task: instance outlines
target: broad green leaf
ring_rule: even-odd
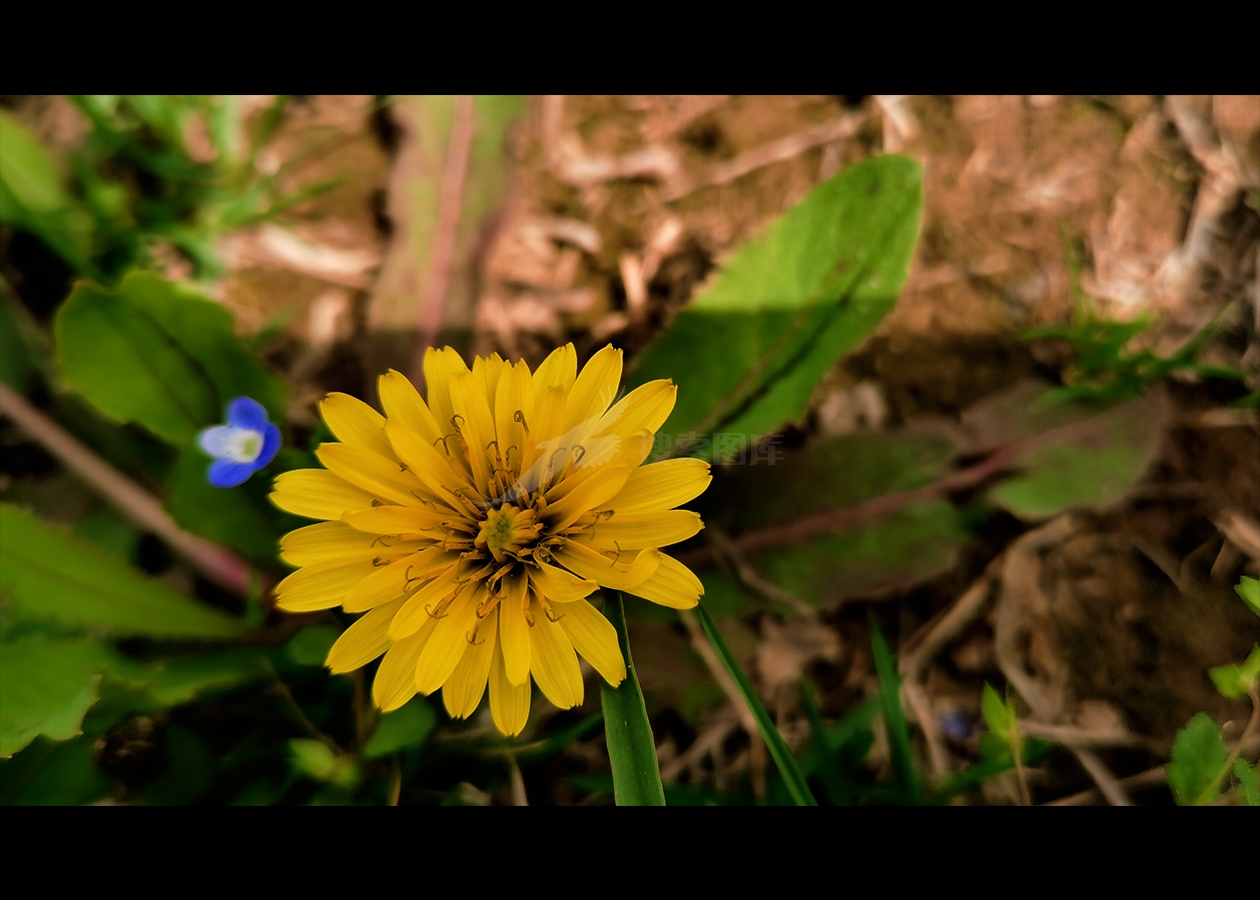
[[[57,639],[33,634],[0,644],[0,749],[0,758],[7,758],[41,734],[55,740],[65,740],[80,733],[84,715],[96,700],[102,669],[110,654],[109,649],[89,637]]]
[[[616,629],[627,673],[620,685],[614,688],[601,678],[600,683],[607,746],[613,777],[615,803],[620,806],[664,806],[665,802],[652,731],[630,649],[622,597],[619,592],[607,590],[604,594],[603,614]]]
[[[1246,760],[1240,758],[1235,760],[1233,768],[1234,773],[1239,782],[1246,804],[1253,807],[1260,806],[1260,779],[1257,774],[1257,767],[1249,766]]]
[[[890,651],[878,625],[872,615],[870,622],[872,650],[876,671],[880,684],[880,694],[895,786],[899,791],[909,796],[918,796],[918,781],[908,727],[900,699],[900,680]]]
[[[74,269],[81,272],[90,272],[92,220],[65,190],[54,159],[32,134],[7,112],[0,111],[0,223],[9,224],[35,235]]]
[[[1255,579],[1242,575],[1239,584],[1235,586],[1235,590],[1253,612],[1260,616],[1260,579]]]
[[[62,742],[55,742],[41,737],[12,758],[0,762],[0,804],[14,806],[68,806],[89,804],[106,796],[111,788],[110,782],[96,765],[93,746],[95,739],[89,736],[83,736]]]
[[[1125,494],[1154,459],[1163,430],[1166,404],[1160,394],[1152,394],[1096,414],[1086,408],[1072,407],[1080,417],[1062,428],[1056,440],[1021,457],[1017,465],[1021,473],[998,485],[988,493],[992,501],[1024,520],[1040,520],[1072,507],[1096,507],[1114,502]]]
[[[363,754],[368,760],[383,757],[404,749],[421,745],[436,724],[438,717],[429,703],[417,697],[395,711],[380,714],[374,733],[363,747]]]
[[[719,658],[736,684],[745,702],[748,706],[764,739],[770,755],[774,759],[791,797],[797,806],[818,806],[817,802],[810,789],[801,768],[766,711],[750,681],[731,652],[711,616],[702,603],[695,607],[705,633]]]
[[[922,206],[920,165],[905,156],[884,156],[850,167],[815,188],[805,199],[739,247],[716,276],[676,317],[660,338],[639,357],[630,385],[671,377],[679,386],[676,407],[661,431],[681,443],[718,432],[757,438],[800,419],[819,380],[842,356],[860,345],[893,306],[908,269],[919,228]],[[711,446],[698,455],[711,456]]]
[[[239,487],[227,490],[215,487],[207,481],[207,470],[212,460],[194,445],[182,449],[167,483],[167,508],[176,522],[186,529],[216,543],[231,547],[263,567],[274,567],[279,548],[278,536],[286,530],[284,522],[288,516],[276,508],[266,497],[272,489],[272,480],[268,475],[274,468],[265,469]]]
[[[1211,668],[1209,674],[1220,693],[1227,698],[1234,699],[1242,697],[1255,690],[1260,679],[1260,644],[1256,644],[1243,665],[1228,665]]]
[[[265,406],[273,422],[283,422],[285,390],[283,382],[249,351],[234,332],[231,312],[187,287],[145,272],[132,272],[114,292],[89,283],[79,283],[58,312],[55,327],[60,364],[70,385],[106,414],[118,420],[136,422],[176,445],[189,445],[201,429],[222,422],[228,402],[239,396],[249,396]]]
[[[199,604],[135,570],[106,551],[76,536],[54,529],[15,507],[0,503],[0,592],[10,599],[13,619],[50,620],[105,628],[117,634],[174,637],[222,638],[239,634],[244,628],[238,620]]]
[[[1218,796],[1221,781],[1227,770],[1228,756],[1219,727],[1206,713],[1197,713],[1177,735],[1173,744],[1171,762],[1166,765],[1169,783],[1178,805],[1202,806],[1212,803]]]

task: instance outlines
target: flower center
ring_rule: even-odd
[[[508,503],[499,508],[489,510],[474,543],[480,548],[488,549],[496,561],[502,563],[510,556],[517,557],[534,543],[542,529],[542,525],[536,521],[536,512],[532,509],[522,509]]]
[[[223,455],[235,462],[246,463],[252,463],[257,459],[262,449],[263,441],[263,435],[259,432],[248,429],[233,428],[226,442],[225,451]]]

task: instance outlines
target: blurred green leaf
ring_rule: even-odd
[[[1260,616],[1260,579],[1251,578],[1246,576],[1241,576],[1239,584],[1235,586],[1235,591],[1253,612]]]
[[[0,221],[34,234],[76,271],[90,273],[90,263],[92,220],[65,190],[54,159],[32,134],[8,113],[0,110],[0,200]]]
[[[304,666],[324,666],[329,651],[340,635],[339,630],[331,625],[311,625],[302,629],[290,639],[285,648],[289,657],[294,663]]]
[[[109,793],[111,784],[94,762],[94,739],[83,736],[62,742],[40,738],[11,758],[0,762],[0,804],[14,806],[68,806],[88,804],[101,799]]]
[[[422,744],[437,723],[437,717],[431,705],[417,696],[396,711],[380,714],[375,730],[363,748],[363,755],[369,759],[384,757],[404,749],[416,747]]]
[[[68,623],[104,627],[118,634],[175,637],[223,638],[240,634],[244,628],[238,620],[192,601],[162,583],[146,577],[107,552],[71,534],[54,529],[15,507],[0,503],[0,591],[10,597],[15,619],[51,619]]]
[[[54,638],[33,634],[0,644],[0,752],[0,758],[8,758],[41,734],[58,741],[80,734],[84,715],[96,700],[102,669],[110,652],[95,640],[84,638]]]
[[[318,740],[300,739],[291,739],[289,743],[290,751],[290,760],[294,770],[315,780],[327,782],[339,788],[350,789],[357,785],[362,774],[358,766],[352,758],[338,755],[326,745]]]
[[[829,799],[833,805],[844,805],[847,799],[846,786],[837,764],[833,747],[828,737],[814,693],[807,677],[802,676],[801,683],[802,698],[811,730],[814,768],[819,772]],[[802,769],[808,774],[811,767],[803,764]]]
[[[266,474],[274,470],[271,466],[236,488],[226,490],[212,486],[207,479],[207,471],[212,460],[194,444],[181,450],[167,483],[166,507],[176,522],[186,529],[216,543],[231,547],[264,568],[275,568],[279,548],[278,537],[286,530],[284,523],[287,516],[266,499],[273,480]]]
[[[982,694],[982,715],[990,732],[1008,744],[1018,737],[1018,716],[1013,704],[999,695],[993,687],[986,682]]]
[[[1171,761],[1166,766],[1169,783],[1178,805],[1189,806],[1208,805],[1218,798],[1221,781],[1227,770],[1228,756],[1219,727],[1206,713],[1197,713],[1176,736],[1172,750]]]
[[[1220,693],[1227,698],[1234,699],[1242,697],[1255,690],[1260,682],[1260,644],[1256,644],[1242,665],[1228,665],[1211,668],[1209,674]]]
[[[139,792],[139,799],[146,804],[173,806],[185,806],[196,800],[211,788],[219,762],[202,737],[195,732],[178,725],[172,725],[166,729],[165,737],[167,769]]]
[[[841,357],[858,346],[873,331],[894,304],[906,275],[919,229],[922,206],[920,165],[907,157],[891,155],[872,159],[848,168],[817,187],[798,204],[739,247],[714,278],[676,317],[660,338],[639,357],[630,386],[661,378],[673,378],[679,385],[677,404],[661,432],[683,442],[714,433],[735,433],[756,439],[800,418],[819,380]],[[697,452],[710,457],[712,447]]]
[[[908,727],[900,699],[901,682],[896,670],[894,660],[876,620],[873,616],[869,619],[873,657],[880,684],[880,697],[889,746],[894,783],[898,791],[910,796],[917,796],[919,788]]]
[[[1165,420],[1166,403],[1158,393],[1120,405],[1100,414],[1082,418],[1065,427],[1058,441],[1035,450],[1019,459],[1019,474],[993,488],[988,495],[993,502],[1025,520],[1046,519],[1069,507],[1106,505],[1121,498],[1143,473],[1156,455]]]
[[[1260,806],[1260,779],[1257,774],[1257,767],[1249,766],[1246,760],[1240,758],[1234,761],[1233,771],[1240,784],[1241,790],[1246,804],[1253,807]]]
[[[665,802],[653,735],[630,649],[622,596],[618,591],[606,590],[604,594],[603,613],[617,631],[620,647],[626,666],[626,677],[616,689],[601,678],[600,685],[607,747],[613,776],[615,803],[620,806],[664,806]]]
[[[47,340],[29,314],[15,299],[5,283],[0,278],[0,381],[20,394],[26,394],[32,378],[37,375],[48,377],[51,373],[46,346]]]
[[[751,712],[765,741],[767,749],[775,762],[793,801],[799,806],[818,806],[817,802],[810,789],[801,768],[766,711],[750,681],[731,652],[711,616],[701,602],[695,609],[711,645],[736,684]]]
[[[273,422],[284,422],[285,384],[253,356],[234,332],[232,313],[187,287],[148,273],[132,272],[115,292],[87,283],[78,284],[58,313],[55,326],[60,364],[70,385],[106,414],[121,421],[135,421],[174,444],[189,445],[201,429],[222,422],[227,404],[237,396],[250,396],[266,408]]]

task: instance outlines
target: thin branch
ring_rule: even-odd
[[[229,550],[181,529],[164,509],[158,499],[104,461],[55,422],[5,385],[0,384],[0,413],[9,417],[23,430],[139,526],[157,535],[212,581],[237,595],[245,595],[260,576],[243,560]]]

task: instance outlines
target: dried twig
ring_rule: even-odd
[[[182,530],[163,508],[158,499],[111,466],[19,395],[4,385],[0,385],[0,413],[9,416],[16,424],[137,524],[161,538],[211,580],[238,595],[246,594],[259,575],[244,561],[227,549]]]
[[[1167,782],[1167,773],[1162,765],[1137,774],[1119,779],[1115,782],[1122,790],[1163,783]],[[1043,806],[1072,806],[1087,805],[1103,798],[1098,788],[1090,788],[1067,797],[1041,804]]]
[[[419,310],[418,341],[411,368],[412,380],[422,392],[424,383],[423,364],[426,349],[438,340],[462,203],[463,189],[474,132],[474,101],[472,95],[460,95],[456,98],[452,126],[439,197],[437,230],[434,236],[426,293]]]
[[[741,582],[767,599],[784,604],[801,616],[808,619],[816,619],[818,615],[817,610],[791,592],[762,579],[739,549],[721,529],[711,525],[705,529],[705,535],[720,555],[729,561]]]

